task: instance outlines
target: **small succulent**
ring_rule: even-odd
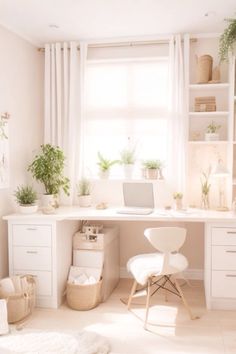
[[[214,121],[212,121],[211,124],[210,123],[207,127],[207,133],[215,133],[220,129],[221,125],[216,125]]]
[[[158,160],[146,160],[143,162],[143,166],[147,169],[160,169],[164,166],[163,165],[162,161]]]

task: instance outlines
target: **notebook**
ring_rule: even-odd
[[[154,205],[153,187],[152,183],[135,183],[123,183],[123,189],[124,207],[117,210],[117,213],[122,214],[145,215],[153,213]]]

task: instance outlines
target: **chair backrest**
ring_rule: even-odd
[[[170,253],[168,252],[178,251],[185,241],[186,237],[186,230],[185,228],[175,227],[161,227],[159,228],[151,228],[145,229],[144,234],[145,236],[152,245],[154,247],[158,250],[164,253]]]

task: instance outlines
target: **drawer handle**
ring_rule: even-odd
[[[236,277],[236,274],[226,274],[226,277]]]
[[[236,253],[236,250],[227,250],[224,252],[229,253]]]
[[[38,252],[36,251],[26,251],[26,253],[31,254],[38,254]]]
[[[27,228],[28,231],[36,231],[38,229],[36,228]]]
[[[227,234],[236,234],[236,231],[227,231]]]

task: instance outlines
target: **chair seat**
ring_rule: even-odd
[[[172,274],[178,273],[184,271],[188,266],[188,262],[185,256],[179,253],[170,253],[169,256],[168,267],[165,267],[165,272],[163,272],[163,268],[164,254],[156,252],[158,253],[141,254],[133,257],[128,261],[127,266],[128,271],[131,272],[136,281],[142,285],[146,285],[147,281],[150,276],[156,276]]]

